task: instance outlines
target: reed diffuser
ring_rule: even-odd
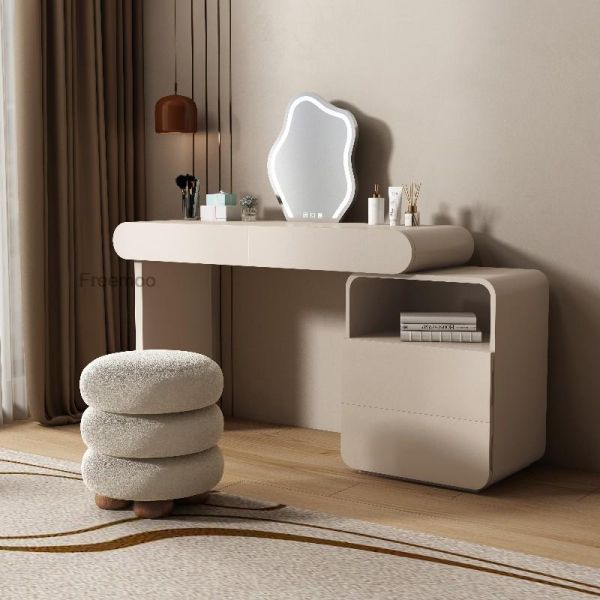
[[[417,204],[419,197],[422,183],[412,183],[403,186],[403,192],[406,202],[406,211],[404,217],[404,225],[408,227],[416,226],[420,226],[420,215]]]

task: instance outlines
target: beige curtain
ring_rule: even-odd
[[[142,0],[18,0],[17,33],[20,38],[22,57],[18,77],[22,103],[17,132],[21,148],[19,166],[23,251],[26,375],[31,415],[42,423],[53,425],[77,421],[85,407],[78,390],[79,373],[87,363],[103,354],[133,348],[133,278],[128,266],[115,255],[111,242],[114,229],[121,221],[144,219],[144,154]]]

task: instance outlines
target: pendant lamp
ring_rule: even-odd
[[[177,0],[173,0],[174,10],[174,94],[162,97],[157,102],[155,106],[155,131],[158,133],[169,133],[173,132],[184,133],[195,133],[197,130],[197,108],[193,99],[177,93],[177,4]],[[193,44],[193,14],[192,17],[192,72],[193,70],[193,55],[194,51]]]

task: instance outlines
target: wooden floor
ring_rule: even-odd
[[[226,458],[226,471],[219,488],[228,492],[354,518],[397,526],[582,564],[600,567],[600,474],[567,470],[536,465],[477,495],[356,473],[344,466],[339,455],[339,435],[334,433],[229,420],[221,445]],[[0,427],[0,447],[53,457],[79,461],[84,450],[77,426],[46,428],[31,421]]]

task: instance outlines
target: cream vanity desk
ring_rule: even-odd
[[[303,94],[291,101],[281,133],[268,158],[268,174],[287,221],[230,222],[168,221],[121,223],[114,232],[113,244],[118,256],[135,262],[135,277],[141,277],[148,263],[178,263],[305,270],[350,273],[346,285],[346,332],[340,370],[342,397],[341,430],[341,455],[349,467],[368,472],[477,491],[541,458],[545,447],[548,293],[547,279],[540,271],[462,266],[470,260],[474,249],[473,236],[464,228],[451,225],[407,227],[338,222],[354,198],[355,186],[351,157],[356,131],[355,117],[312,94]],[[400,311],[474,311],[485,339],[480,343],[400,342]],[[145,346],[144,286],[135,286],[136,340],[139,349]],[[193,303],[183,300],[182,311],[193,314]],[[185,287],[178,286],[169,293],[185,294]]]
[[[546,279],[539,271],[472,267],[432,270],[441,265],[461,265],[471,257],[474,241],[467,230],[453,225],[411,228],[349,224],[262,222],[205,223],[192,221],[122,223],[114,233],[114,246],[120,257],[135,261],[136,275],[142,276],[145,261],[349,272],[346,307],[347,339],[342,364],[342,456],[348,465],[356,469],[466,489],[480,489],[530,464],[544,454],[545,432],[548,289]],[[399,314],[401,310],[466,310],[475,311],[487,337],[482,344],[402,343],[399,337]],[[137,348],[144,348],[143,312],[144,286],[135,287]]]

